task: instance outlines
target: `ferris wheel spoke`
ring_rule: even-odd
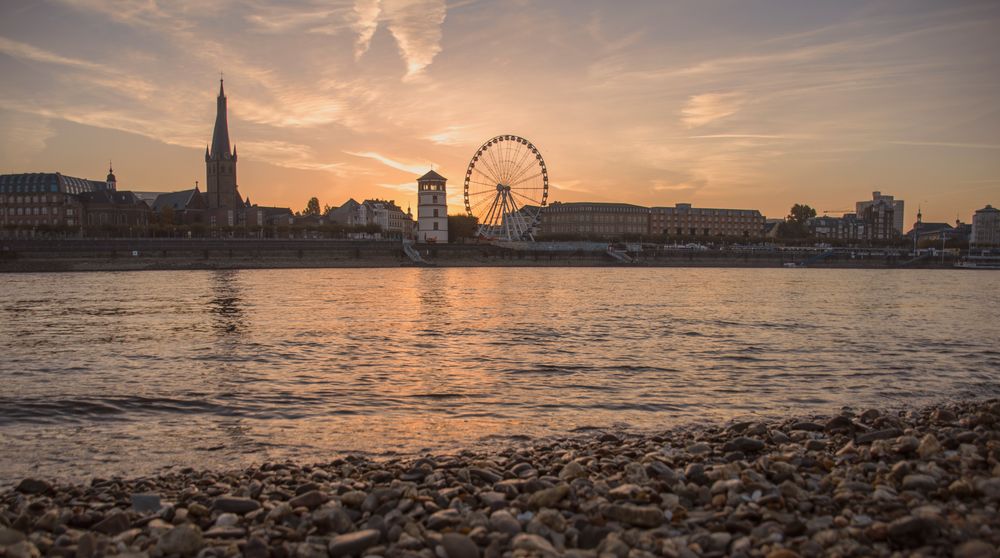
[[[521,191],[512,190],[513,194],[520,197],[526,201],[534,205],[540,204],[541,201],[528,196],[520,192]]]
[[[495,195],[493,196],[484,196],[477,200],[479,201],[472,202],[470,199],[470,206],[473,210],[482,206],[484,202],[491,201],[489,200],[495,199]]]
[[[475,192],[471,192],[470,191],[469,196],[474,196],[488,193],[495,192],[496,191],[496,187],[491,187],[493,188],[488,188],[488,189]]]
[[[524,175],[533,169],[538,168],[535,164],[535,161],[532,160],[522,167],[518,171],[511,181],[512,185],[517,183]]]
[[[502,163],[502,158],[499,152],[501,148],[496,144],[486,152],[490,154],[492,163],[496,173],[497,182],[502,184],[504,177]]]
[[[524,149],[516,163],[512,172],[510,180],[515,181],[524,173],[534,165],[530,164],[525,165],[526,156],[531,153],[530,149]]]
[[[499,176],[493,167],[491,162],[485,152],[480,157],[480,161],[485,171],[479,170],[482,175],[495,184],[499,182]],[[478,170],[478,168],[474,166],[474,170]]]
[[[520,144],[512,140],[506,154],[507,160],[506,176],[505,177],[509,182],[513,177],[519,150]]]
[[[477,167],[473,167],[473,171],[477,172],[481,175],[487,179],[491,181],[494,186],[498,183],[498,180],[496,180],[491,176],[487,174],[481,170]]]
[[[544,172],[540,170],[538,173],[522,179],[509,185],[513,187],[533,179],[543,176]]]

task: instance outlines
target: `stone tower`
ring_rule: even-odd
[[[217,113],[211,147],[207,147],[205,156],[207,177],[207,190],[206,194],[209,208],[236,208],[243,205],[242,199],[237,186],[237,154],[235,146],[230,151],[227,114],[227,99],[224,93],[223,82],[220,78],[220,89],[217,101]]]
[[[442,244],[448,242],[447,202],[446,197],[446,178],[432,170],[417,179],[418,189],[417,233],[416,238],[417,242]]]

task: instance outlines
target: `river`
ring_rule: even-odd
[[[901,406],[934,401],[1000,395],[1000,272],[926,270],[703,269],[665,268],[403,268],[377,269],[128,272],[0,275],[0,485],[30,474],[75,479],[114,475],[142,476],[173,467],[232,467],[287,458],[319,463],[348,453],[387,456],[505,443],[519,438],[569,435],[599,429],[653,430],[731,418],[831,412],[843,407]]]

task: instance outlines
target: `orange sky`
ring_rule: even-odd
[[[582,0],[380,0],[264,2],[174,0],[160,3],[107,0],[5,0],[0,15],[0,172],[52,172],[101,179],[111,158],[122,189],[169,191],[204,182],[203,150],[211,138],[219,71],[225,71],[232,140],[240,150],[239,189],[257,203],[302,209],[313,194],[325,205],[377,196],[415,205],[415,178],[432,166],[450,180],[451,212],[460,212],[461,180],[473,151],[486,139],[505,132],[525,136],[541,148],[551,173],[550,201],[620,201],[640,204],[756,208],[770,217],[783,217],[792,203],[805,202],[821,211],[843,212],[876,190],[905,199],[908,225],[921,204],[926,220],[970,220],[974,209],[1000,202],[1000,6],[995,2],[720,1],[676,4],[657,1],[620,3]]]

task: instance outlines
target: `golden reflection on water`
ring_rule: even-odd
[[[148,471],[167,464],[228,464],[290,458],[318,461],[347,452],[401,452],[459,448],[518,435],[547,436],[586,427],[656,429],[686,422],[931,399],[947,394],[998,394],[998,327],[990,309],[1000,306],[1000,275],[940,271],[526,268],[410,269],[285,270],[24,275],[7,278],[0,307],[0,369],[7,393],[0,394],[0,432],[13,459],[0,464],[0,479],[36,464],[48,471]],[[37,439],[52,440],[40,453]]]

